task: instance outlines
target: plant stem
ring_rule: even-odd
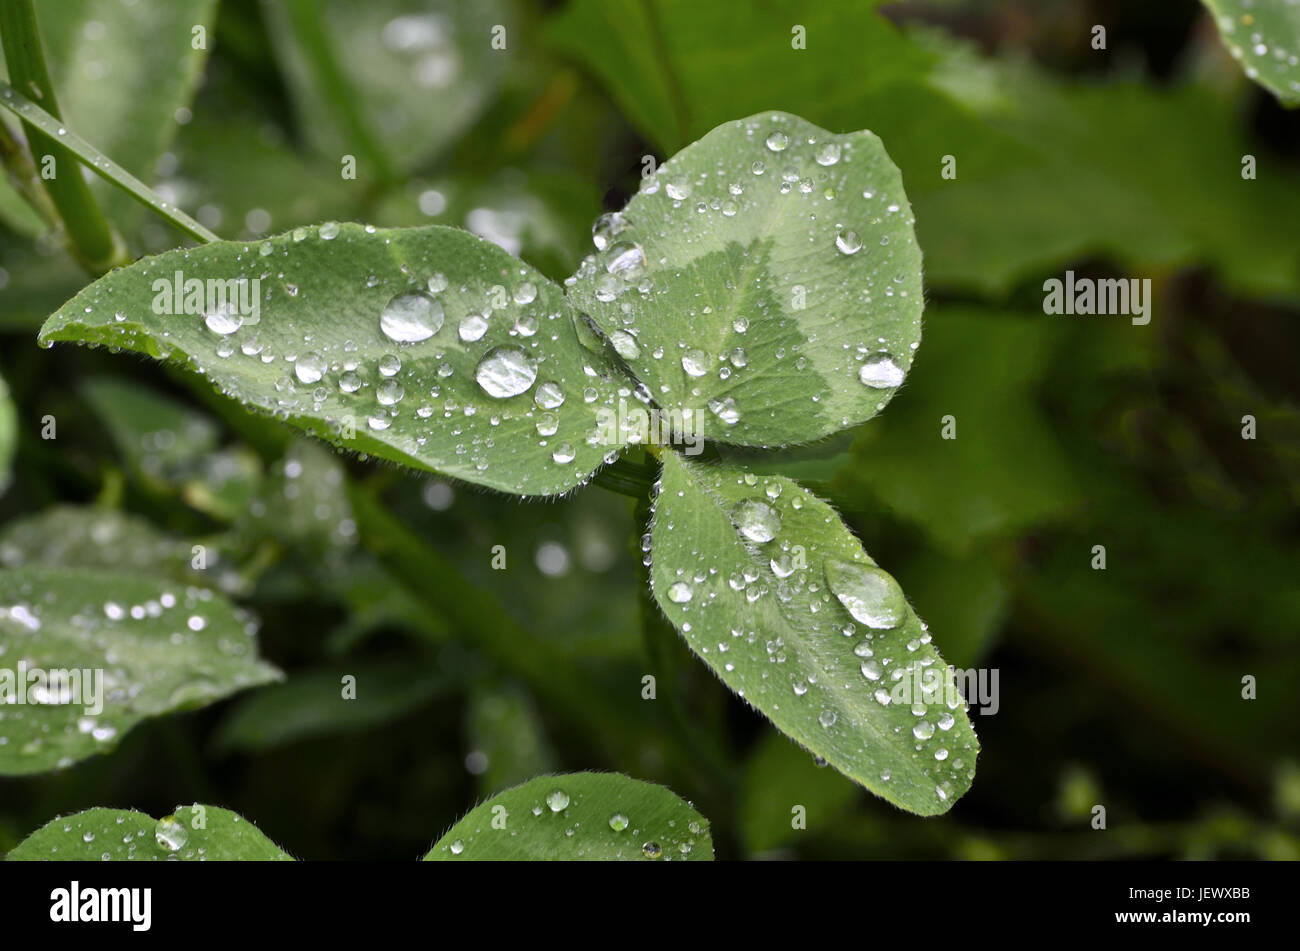
[[[59,134],[63,145],[73,154],[77,156],[94,172],[164,218],[172,224],[201,243],[217,241],[219,237],[177,208],[167,203],[140,181],[71,131],[62,127],[59,121],[6,84],[0,81],[0,106],[24,121],[52,133]]]
[[[61,219],[70,251],[87,271],[96,276],[130,262],[124,243],[98,206],[80,170],[80,164],[74,154],[36,125],[24,118],[27,137],[33,158],[49,156],[54,159],[54,175],[44,181],[45,188]],[[45,111],[58,121],[60,114],[42,49],[32,0],[0,0],[0,36],[11,81],[40,101]]]
[[[0,122],[0,159],[14,188],[37,213],[43,222],[52,230],[59,227],[58,213],[40,182],[39,176],[28,154],[4,122]]]

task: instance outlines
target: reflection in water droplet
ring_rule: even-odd
[[[551,812],[558,813],[562,811],[568,807],[570,803],[570,798],[568,794],[561,789],[557,788],[552,791],[547,795],[546,800],[547,805]]]
[[[444,313],[442,305],[424,292],[411,292],[398,295],[391,299],[381,314],[380,321],[381,330],[388,339],[398,343],[413,343],[427,340],[440,330],[444,322]]]
[[[629,825],[629,820],[627,816],[621,813],[616,813],[609,818],[609,825],[612,830],[619,832],[626,830]]]
[[[538,386],[534,398],[536,404],[540,407],[546,409],[556,409],[565,402],[565,394],[562,388],[558,383],[551,381],[545,381]]]
[[[901,623],[907,612],[906,600],[896,581],[887,573],[873,565],[828,559],[825,566],[828,585],[855,620],[874,629],[890,629]]]
[[[736,526],[743,535],[752,541],[763,543],[771,541],[780,530],[782,522],[780,514],[773,508],[764,502],[751,499],[738,503],[733,510],[732,517]]]
[[[158,845],[170,852],[177,852],[188,842],[188,829],[173,816],[169,816],[158,820],[155,827],[155,839]]]
[[[323,356],[319,353],[314,351],[302,355],[294,362],[294,373],[300,381],[310,384],[317,382],[322,378],[327,365]]]
[[[877,389],[888,389],[900,386],[904,378],[904,371],[893,359],[889,353],[876,353],[869,357],[859,369],[859,380],[866,386]]]
[[[489,351],[481,360],[475,370],[475,379],[483,390],[490,396],[501,399],[517,396],[527,391],[536,380],[536,366],[528,355],[521,350],[510,347],[498,347]]]
[[[846,255],[851,255],[856,253],[861,249],[862,245],[861,241],[857,233],[852,230],[845,230],[838,233],[835,242],[837,249],[842,253]]]

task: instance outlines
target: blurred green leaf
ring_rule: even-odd
[[[555,754],[551,748],[535,705],[526,691],[512,684],[492,685],[484,683],[476,686],[469,696],[468,731],[472,757],[482,757],[483,768],[478,774],[479,789],[487,794],[518,785],[530,777],[551,772],[556,767]]]
[[[226,716],[216,734],[213,747],[223,752],[261,752],[312,737],[370,730],[402,717],[448,687],[447,678],[432,671],[418,669],[410,661],[384,662],[341,660],[328,669],[297,671],[285,683],[273,685],[238,700]]]
[[[169,860],[196,861],[283,861],[292,859],[243,817],[221,807],[197,805],[178,808],[174,814],[156,821],[143,813],[129,810],[96,808],[52,820],[25,840],[7,855],[9,861],[156,861]]]
[[[11,478],[11,468],[18,437],[18,425],[17,412],[7,384],[2,376],[0,376],[0,496],[7,489]]]
[[[931,314],[916,367],[891,412],[860,431],[852,450],[855,464],[842,470],[834,486],[850,498],[863,491],[883,503],[896,515],[922,526],[943,548],[961,554],[978,538],[1016,532],[1061,517],[1081,501],[1080,490],[1050,425],[1036,405],[1034,394],[1060,335],[1048,317],[1022,317],[967,308],[942,308]]]
[[[509,35],[513,20],[506,2],[481,0],[471,4],[442,0],[423,3],[418,13],[402,0],[373,0],[361,5],[340,0],[275,0],[264,5],[271,36],[296,105],[302,131],[321,153],[336,161],[349,154],[358,157],[358,178],[392,177],[396,166],[406,170],[420,166],[444,151],[478,117],[495,91],[510,51],[522,38]],[[506,26],[506,51],[492,48],[492,29],[498,24]]]
[[[615,773],[577,773],[540,777],[499,794],[475,807],[440,839],[426,856],[426,860],[586,860],[601,861],[654,859],[708,861],[714,856],[708,821],[668,789]]]
[[[232,693],[280,678],[279,670],[257,658],[253,622],[211,590],[113,572],[42,568],[0,570],[0,652],[16,665],[0,674],[10,700],[0,713],[0,774],[19,775],[51,770],[112,749],[125,733],[145,718],[207,705]],[[52,671],[79,671],[80,692],[54,682]]]
[[[835,821],[859,796],[859,789],[848,779],[834,770],[818,766],[812,756],[780,734],[768,733],[758,743],[747,762],[742,785],[738,816],[742,836],[749,853],[760,853],[795,844],[803,833],[810,829],[826,833],[833,828]]]
[[[873,563],[828,505],[788,478],[755,476],[737,468],[689,463],[675,453],[667,453],[651,528],[654,598],[693,649],[727,685],[793,739],[872,792],[908,811],[927,816],[946,812],[970,786],[979,748],[951,674],[895,581]]]

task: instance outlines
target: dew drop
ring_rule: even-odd
[[[528,355],[521,350],[510,347],[498,347],[489,351],[481,360],[475,370],[475,379],[484,392],[495,398],[502,399],[519,395],[527,391],[533,384],[536,378],[536,366]]]
[[[424,292],[402,293],[392,298],[381,313],[380,322],[381,331],[388,339],[398,343],[413,343],[427,340],[440,330],[444,322],[444,313],[442,305]]]
[[[828,559],[826,563],[826,577],[831,590],[855,619],[873,629],[888,629],[898,626],[907,614],[906,601],[898,584],[890,575],[877,567],[858,563]]]
[[[876,389],[888,389],[900,386],[904,378],[904,371],[888,353],[876,353],[867,359],[860,368],[858,373],[859,379],[864,385]]]

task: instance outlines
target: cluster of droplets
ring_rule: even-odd
[[[939,661],[924,623],[914,617],[896,580],[860,553],[831,544],[827,554],[807,542],[843,531],[832,511],[804,489],[782,479],[743,474],[733,486],[726,477],[703,473],[708,499],[732,498],[726,514],[738,540],[741,560],[727,569],[715,553],[693,552],[692,567],[672,567],[675,525],[671,501],[657,498],[654,533],[644,547],[656,547],[655,578],[683,632],[741,696],[765,695],[764,711],[778,716],[791,696],[814,720],[824,735],[801,737],[808,745],[850,756],[886,742],[894,756],[902,748],[917,766],[905,782],[915,786],[928,777],[928,794],[940,803],[967,784],[974,767],[975,742],[966,728],[953,733],[966,708],[949,670]],[[786,635],[761,634],[774,611],[788,618],[801,643],[794,651]],[[792,518],[803,527],[797,534],[783,531]],[[776,675],[798,657],[792,676]],[[901,782],[887,769],[880,781]],[[699,527],[685,526],[689,538]]]

